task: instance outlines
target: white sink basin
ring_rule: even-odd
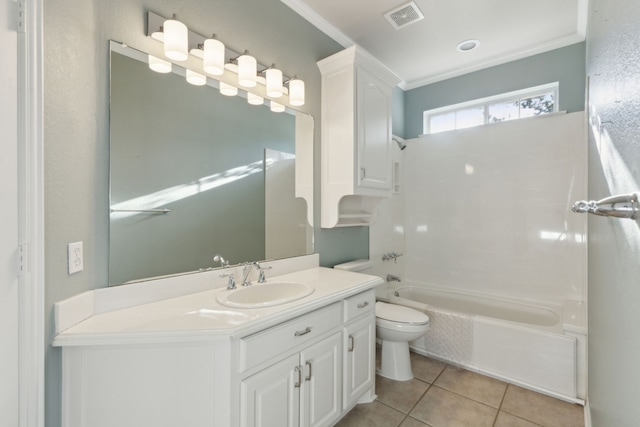
[[[314,288],[302,283],[288,282],[269,282],[262,284],[256,284],[249,286],[240,288],[230,291],[222,291],[216,298],[219,303],[227,307],[242,308],[257,308],[268,307],[288,303],[305,297],[314,292]]]

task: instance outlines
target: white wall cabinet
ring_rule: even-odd
[[[364,54],[354,46],[318,62],[322,77],[322,104],[321,108],[322,138],[321,163],[322,167],[321,204],[321,227],[326,228],[360,225],[366,225],[373,222],[376,204],[383,198],[391,195],[392,175],[390,155],[392,131],[391,124],[391,98],[393,89],[400,80],[374,59]]]

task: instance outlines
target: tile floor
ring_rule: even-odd
[[[374,403],[356,405],[335,427],[541,427],[584,427],[583,407],[553,398],[510,384],[465,370],[459,369],[420,355],[411,353],[414,379],[404,382],[394,381],[378,376],[376,380],[376,389],[377,399]]]

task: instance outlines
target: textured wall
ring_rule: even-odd
[[[585,69],[584,71],[585,43],[579,43],[567,47],[478,71],[454,78],[407,91],[405,95],[405,138],[414,138],[423,133],[423,112],[430,109],[458,103],[558,81],[560,90],[559,101],[559,109],[571,112],[584,110]]]
[[[147,9],[167,17],[175,13],[193,30],[202,34],[215,33],[234,50],[250,49],[262,62],[275,62],[288,74],[296,74],[306,81],[307,99],[304,111],[316,117],[315,132],[316,181],[319,179],[320,75],[315,62],[338,51],[342,48],[278,0],[190,0],[181,2],[165,0],[90,0],[79,2],[48,0],[44,3],[45,214],[46,294],[45,306],[46,326],[46,427],[57,427],[60,423],[60,350],[49,347],[53,329],[52,303],[85,291],[106,286],[108,268],[109,72],[109,38],[142,50],[155,46],[155,42],[146,37],[145,18]],[[315,246],[324,265],[356,257],[366,257],[368,253],[368,229],[363,227],[350,229],[322,230],[316,229]],[[66,272],[66,244],[77,241],[84,241],[85,265],[83,272],[70,276]]]
[[[589,401],[593,427],[629,427],[639,425],[640,409],[637,398],[640,393],[640,334],[637,328],[640,322],[640,222],[591,216],[589,220]],[[596,200],[612,194],[640,191],[640,47],[640,2],[633,0],[591,0],[587,44],[587,73],[589,77],[589,110],[591,118],[589,141],[590,159],[589,168],[589,197]]]

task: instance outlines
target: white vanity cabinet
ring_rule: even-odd
[[[342,411],[341,399],[342,383],[342,335],[340,329],[342,322],[342,303],[338,302],[331,305],[240,340],[240,368],[245,374],[258,371],[240,380],[240,427],[279,426],[326,426],[338,419]],[[264,368],[264,364],[273,363],[275,358],[276,363]]]
[[[391,122],[392,89],[399,83],[399,79],[373,58],[364,54],[354,46],[318,62],[322,77],[322,146],[321,227],[326,228],[370,224],[373,220],[376,206],[380,199],[391,195],[392,167],[390,157],[392,131]]]
[[[340,333],[336,333],[315,344],[241,381],[241,427],[279,426],[286,427],[312,427],[329,426],[341,415],[341,363],[342,338]]]
[[[329,306],[240,340],[240,370],[246,372],[240,382],[240,427],[277,426],[298,426],[309,427],[330,426],[360,400],[373,401],[375,382],[375,319],[374,314],[375,292],[370,289]]]
[[[216,296],[228,290],[223,288],[184,295],[86,316],[86,307],[97,301],[100,307],[112,306],[124,300],[120,294],[135,295],[137,290],[118,289],[93,292],[59,303],[56,309],[56,326],[67,326],[56,335],[53,345],[62,349],[62,427],[165,427],[184,426],[235,427],[332,426],[358,402],[374,400],[374,287],[383,281],[376,277],[317,267],[281,276],[284,281],[308,283],[316,289],[304,302],[256,309],[230,309],[217,303]],[[104,299],[104,294],[116,296]]]
[[[375,294],[373,290],[353,296],[345,301],[344,352],[343,364],[344,368],[343,409],[348,409],[354,405],[368,393],[372,393],[364,399],[372,400],[376,397],[373,394],[375,383],[375,316],[374,312],[375,302]]]
[[[215,342],[211,340],[186,342],[179,341],[145,344],[142,339],[139,343],[117,343],[104,345],[70,346],[63,348],[62,427],[138,427],[142,426],[169,427],[229,426],[230,384],[230,348],[228,340]]]

